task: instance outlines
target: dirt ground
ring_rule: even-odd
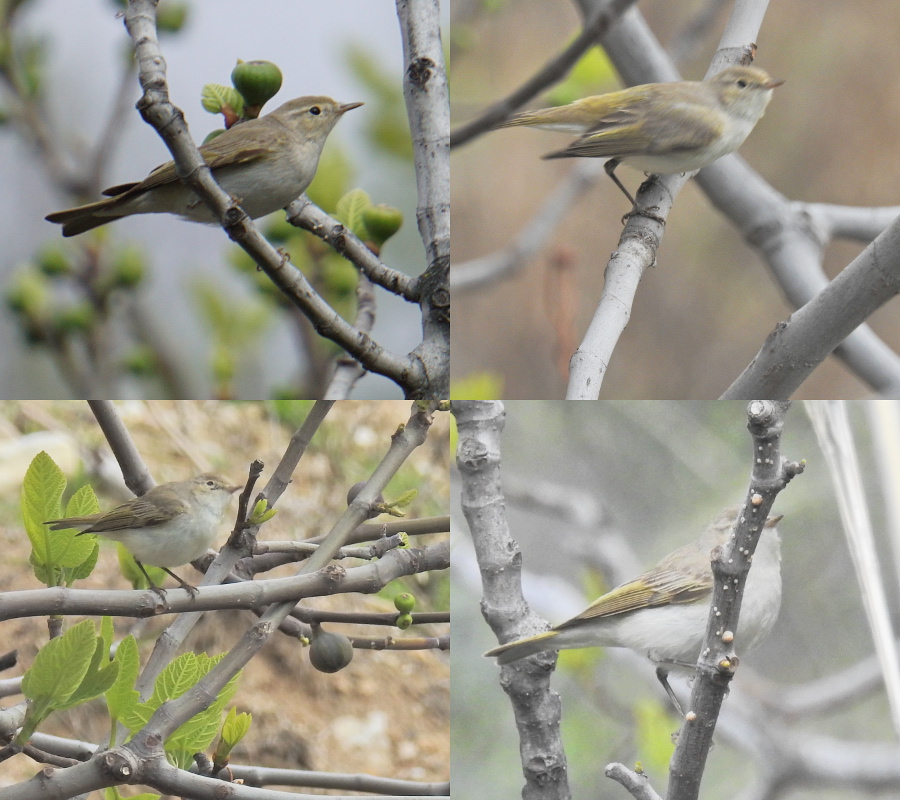
[[[421,781],[449,780],[449,653],[432,650],[357,651],[349,667],[330,676],[311,668],[306,650],[296,640],[276,634],[245,669],[231,705],[253,714],[251,731],[233,754],[232,763],[362,774]],[[288,424],[280,420],[273,404],[178,401],[122,402],[117,407],[157,482],[183,479],[210,469],[243,484],[249,463],[257,457],[266,463],[260,486],[272,472],[302,414]],[[278,504],[279,514],[261,529],[260,540],[301,539],[327,532],[345,508],[347,487],[366,478],[388,448],[391,433],[409,417],[410,403],[399,401],[371,402],[343,401],[332,411],[294,475],[293,482]],[[115,464],[86,402],[0,402],[0,463],[0,510],[0,592],[41,588],[28,565],[30,546],[19,515],[20,480],[31,457],[15,452],[24,434],[50,430],[54,458],[79,457],[105,511],[129,496],[112,491],[98,475],[115,475]],[[419,491],[406,516],[411,519],[448,514],[448,414],[438,414],[427,443],[419,448],[384,492],[388,502],[412,487]],[[184,648],[214,654],[226,651],[255,619],[248,611],[207,613]],[[1,677],[21,676],[47,638],[46,619],[36,618],[0,622],[0,651],[19,649],[19,665]],[[101,743],[108,735],[108,722],[101,700],[51,717],[42,731]],[[418,611],[449,610],[449,575],[436,573],[404,579],[402,589],[416,595]],[[347,594],[307,600],[308,607],[328,610],[391,612],[394,607],[388,596]],[[102,547],[96,571],[76,587],[128,588],[112,547]],[[449,633],[449,624],[415,626],[404,632],[395,628],[331,624],[328,629],[370,637],[436,636]],[[139,637],[143,661],[169,618],[139,622],[116,619],[117,637],[132,631]],[[0,786],[9,785],[37,773],[39,766],[21,754],[0,764]],[[177,571],[190,582],[200,582],[197,573],[188,565]],[[348,794],[342,791],[297,789],[312,794]],[[0,701],[5,707],[22,699],[14,695]],[[418,544],[434,543],[440,536],[426,536]],[[271,575],[293,574],[289,566]],[[78,469],[66,475],[77,483]],[[4,458],[4,445],[14,454]]]

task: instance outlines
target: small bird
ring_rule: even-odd
[[[613,589],[596,600],[583,612],[543,633],[501,645],[484,654],[496,658],[500,666],[543,651],[587,647],[626,647],[646,656],[657,665],[657,676],[678,708],[678,703],[666,679],[670,668],[695,669],[705,635],[714,581],[710,562],[712,549],[727,542],[741,508],[729,508],[719,514],[697,541],[675,550],[642,575]],[[744,653],[753,648],[769,634],[777,618],[781,603],[780,540],[776,526],[783,516],[775,516],[765,521],[746,582],[739,621],[738,640]]]
[[[199,148],[219,185],[237,200],[245,212],[254,219],[284,208],[306,190],[315,176],[320,155],[328,135],[345,112],[363,105],[359,102],[342,105],[327,97],[313,96],[293,99],[263,117],[236,124]],[[155,213],[172,213],[194,222],[217,223],[216,219],[203,201],[178,178],[174,161],[169,161],[155,169],[141,182],[118,185],[103,191],[109,199],[49,214],[46,220],[63,225],[63,237],[73,236],[120,218],[134,214]]]
[[[79,535],[94,533],[122,543],[127,548],[154,591],[164,595],[164,590],[156,586],[144,568],[145,563],[162,569],[179,582],[180,586],[195,597],[197,590],[167,568],[183,565],[201,556],[212,544],[232,494],[242,487],[229,485],[218,475],[204,473],[190,480],[165,483],[154,487],[142,496],[133,499],[107,512],[47,521],[51,530],[80,529]]]
[[[522,126],[580,134],[579,138],[564,149],[547,154],[542,158],[596,157],[609,159],[604,166],[607,174],[628,198],[637,213],[638,205],[614,172],[620,162],[649,174],[669,175],[697,170],[738,149],[762,116],[771,98],[772,90],[785,82],[772,79],[764,70],[754,67],[735,66],[726,69],[707,80],[643,84],[612,93],[584,98],[567,105],[525,112],[498,124],[496,128]]]

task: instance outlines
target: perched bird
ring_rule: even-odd
[[[496,128],[524,126],[578,134],[579,138],[563,149],[544,155],[545,159],[576,157],[606,158],[605,171],[637,209],[635,200],[614,173],[620,163],[650,174],[677,174],[697,170],[738,149],[763,115],[774,89],[785,81],[774,80],[763,70],[756,67],[733,66],[706,80],[643,84],[607,94],[584,98],[563,106],[524,112],[498,124]]]
[[[745,513],[739,508],[729,508],[719,514],[697,541],[675,550],[640,576],[615,588],[600,597],[581,613],[543,633],[503,644],[485,653],[486,657],[497,657],[497,664],[504,665],[543,651],[587,647],[626,647],[646,656],[657,665],[657,674],[672,699],[677,703],[667,681],[670,668],[693,669],[699,656],[706,630],[714,581],[710,562],[712,549],[727,542],[739,513]],[[764,524],[744,589],[737,638],[743,652],[749,651],[769,634],[777,618],[781,602],[780,539],[776,526],[783,516],[770,517]]]
[[[106,512],[46,521],[51,530],[80,529],[79,535],[94,533],[122,543],[131,554],[153,590],[162,593],[144,569],[144,564],[162,568],[193,596],[196,589],[167,568],[183,565],[199,557],[212,545],[232,494],[242,487],[229,485],[218,475],[204,473],[190,480],[173,482],[157,485],[144,494]]]
[[[222,189],[237,199],[244,211],[254,219],[283,208],[303,193],[313,180],[326,138],[344,113],[363,104],[359,103],[339,104],[328,97],[315,96],[292,99],[267,115],[237,124],[198,148]],[[70,237],[131,214],[158,213],[173,213],[191,221],[213,223],[218,222],[204,202],[178,178],[174,162],[170,161],[153,170],[143,181],[114,186],[103,192],[109,199],[49,214],[46,220],[63,225],[63,236]]]

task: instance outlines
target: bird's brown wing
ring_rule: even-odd
[[[271,134],[267,126],[262,128],[257,124],[261,120],[251,120],[231,128],[212,140],[200,146],[200,152],[209,167],[213,170],[226,164],[236,164],[247,163],[257,160],[266,154]],[[169,161],[157,167],[141,182],[117,185],[103,191],[104,196],[119,196],[126,193],[137,193],[179,181],[174,161]],[[241,129],[238,134],[237,127]]]
[[[562,150],[550,155],[558,157],[574,156],[589,157],[613,157],[624,158],[630,155],[643,155],[661,152],[668,153],[694,149],[709,144],[721,134],[720,117],[714,113],[706,113],[689,104],[676,105],[662,118],[654,121],[640,120],[639,109],[625,109],[608,114],[596,129],[587,133]]]

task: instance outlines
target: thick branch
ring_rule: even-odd
[[[546,629],[547,624],[530,611],[521,592],[521,554],[508,529],[500,480],[500,445],[505,413],[501,403],[454,401],[452,407],[459,432],[457,462],[462,478],[462,507],[472,536],[483,584],[482,613],[500,641],[505,642]],[[526,784],[523,790],[523,800],[568,800],[571,796],[568,784],[566,762],[559,731],[561,709],[558,695],[550,689],[549,679],[557,654],[549,653],[501,667],[501,685],[511,700],[520,738],[520,753]]]
[[[404,95],[412,138],[418,195],[417,218],[419,232],[425,247],[427,268],[415,283],[423,320],[423,341],[411,354],[417,365],[421,378],[412,390],[407,390],[407,397],[430,400],[449,398],[450,330],[450,294],[449,290],[450,230],[449,96],[441,41],[439,0],[396,0],[401,32],[405,68],[404,79]]]
[[[820,363],[877,309],[900,293],[900,219],[897,219],[814,298],[775,328],[754,360],[723,395],[721,399],[742,399],[751,394],[776,398],[789,398]],[[887,389],[895,393],[900,387],[898,383]]]

